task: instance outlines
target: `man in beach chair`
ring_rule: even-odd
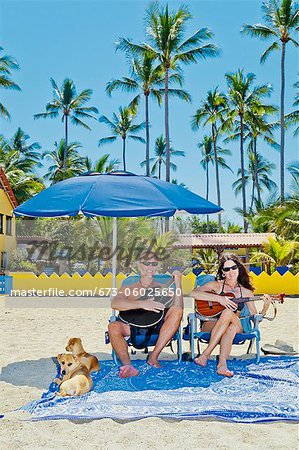
[[[216,346],[220,344],[220,354],[217,369],[217,373],[222,376],[231,377],[234,373],[227,368],[227,360],[233,344],[243,344],[246,340],[250,340],[249,353],[254,341],[256,342],[257,356],[257,363],[260,358],[260,334],[258,326],[268,308],[272,298],[267,295],[263,296],[264,304],[263,310],[259,315],[253,301],[253,288],[246,270],[235,255],[225,255],[221,259],[216,277],[212,281],[210,275],[201,275],[197,278],[196,287],[190,295],[195,299],[195,312],[188,316],[189,323],[184,332],[184,339],[190,341],[191,359],[203,368],[207,363],[208,358]],[[204,352],[200,354],[199,342],[209,344]],[[199,356],[195,358],[195,351],[194,347],[195,339],[197,339]],[[199,320],[201,331],[197,332],[197,324]],[[238,304],[233,301],[232,297],[238,297]]]
[[[178,341],[179,353],[181,355],[180,336],[179,329],[183,313],[183,299],[181,282],[182,274],[178,271],[173,272],[172,277],[156,275],[159,263],[157,255],[153,252],[149,251],[142,254],[138,264],[140,275],[136,281],[129,285],[125,283],[119,290],[117,294],[112,300],[112,308],[119,311],[119,315],[108,326],[109,339],[114,351],[122,364],[119,375],[122,379],[138,375],[138,371],[131,363],[128,351],[128,342],[136,348],[144,348],[154,344],[154,348],[147,358],[147,363],[153,367],[160,368],[158,358],[161,352],[175,336]],[[168,283],[163,282],[163,277],[169,279]]]

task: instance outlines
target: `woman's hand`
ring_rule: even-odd
[[[234,311],[237,309],[237,304],[231,300],[228,296],[220,296],[220,298],[219,303],[227,309]]]
[[[272,297],[270,295],[266,294],[265,293],[262,297],[264,303],[263,308],[261,312],[261,313],[264,317],[272,301]]]
[[[269,306],[271,304],[272,298],[270,295],[266,294],[265,293],[262,297],[264,304],[264,306]]]

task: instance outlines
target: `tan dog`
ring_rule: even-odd
[[[60,391],[55,394],[65,396],[80,396],[89,392],[92,387],[93,382],[87,369],[85,365],[80,362],[76,357],[69,353],[70,354],[64,353],[66,354],[59,354],[57,358],[61,368],[61,373],[62,379],[57,379],[53,380],[60,386]]]
[[[82,342],[80,338],[71,338],[68,342],[66,347],[66,351],[68,351],[78,358],[78,360],[86,366],[89,372],[97,371],[101,368],[100,367],[98,360],[95,356],[87,353],[84,349],[82,345]]]

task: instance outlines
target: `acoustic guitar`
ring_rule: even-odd
[[[165,309],[170,307],[174,296],[163,295],[162,292],[166,290],[172,286],[175,282],[172,277],[168,282],[159,286],[150,287],[146,289],[144,295],[137,300],[147,300],[151,298],[155,301],[162,303],[165,307],[164,311],[155,312],[142,309],[141,308],[137,309],[124,311],[120,311],[118,317],[124,322],[135,327],[146,328],[152,327],[158,324],[164,317],[165,313]],[[188,268],[188,267],[184,269],[183,274]],[[156,291],[158,295],[154,295]]]
[[[211,318],[218,316],[226,307],[217,302],[204,300],[199,300],[195,299],[195,309],[200,315]],[[223,293],[218,295],[229,297],[237,305],[243,303],[262,300],[263,298],[262,296],[246,297],[240,298],[236,298],[233,293],[229,292],[230,293]],[[285,293],[280,294],[271,296],[273,302],[284,303]],[[210,292],[211,294],[215,294],[215,292]]]

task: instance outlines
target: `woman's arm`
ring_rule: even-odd
[[[214,281],[204,284],[204,285],[193,290],[190,295],[191,296],[196,300],[210,301],[217,302],[229,309],[234,310],[238,309],[237,308],[237,304],[230,299],[229,297],[217,294],[211,293],[211,291],[218,291],[219,289],[219,283]]]
[[[255,302],[251,301],[253,302],[246,302],[246,305],[248,309],[250,314],[253,315],[257,314],[258,313]],[[244,293],[244,287],[243,289],[244,297],[253,297],[254,295],[253,291],[246,289]]]

